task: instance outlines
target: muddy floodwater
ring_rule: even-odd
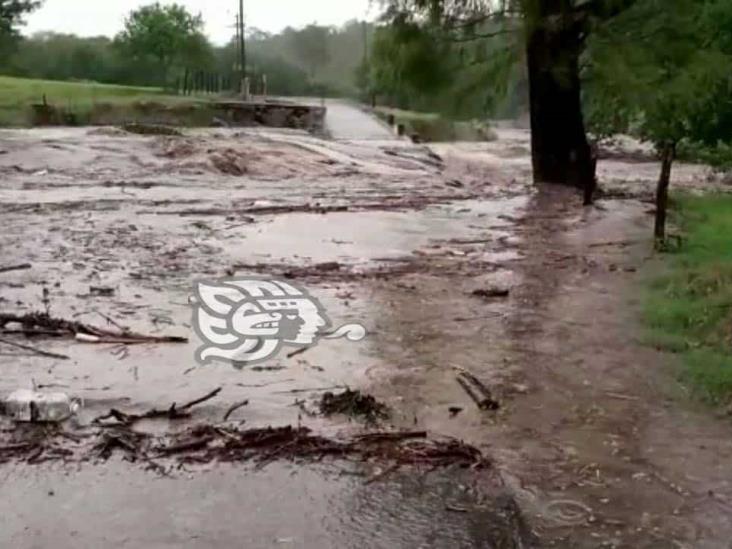
[[[416,145],[393,139],[376,124],[359,134],[361,111],[337,104],[331,140],[287,130],[188,130],[183,137],[139,136],[111,128],[0,131],[0,266],[30,264],[31,268],[0,273],[0,312],[20,316],[36,312],[105,329],[188,338],[188,343],[94,344],[69,338],[22,334],[22,325],[6,323],[2,337],[70,358],[63,360],[0,344],[0,394],[34,386],[84,398],[84,407],[71,423],[81,431],[112,408],[132,413],[184,403],[221,387],[183,422],[145,419],[135,429],[155,436],[201,424],[252,428],[299,426],[326,437],[358,436],[375,428],[356,419],[311,413],[323,392],[353,388],[372,395],[391,410],[379,430],[424,432],[429,440],[460,440],[478,450],[490,467],[400,465],[376,459],[267,460],[259,464],[165,459],[152,470],[118,452],[110,456],[56,459],[6,459],[0,447],[0,540],[9,547],[506,547],[727,547],[732,531],[732,426],[689,399],[674,377],[673,360],[639,344],[637,287],[640,274],[652,266],[650,201],[658,165],[647,153],[620,146],[598,164],[604,195],[589,209],[574,192],[531,186],[528,132],[502,129],[493,143]],[[193,357],[201,342],[192,327],[191,297],[195,280],[254,275],[278,277],[306,287],[323,305],[335,326],[360,322],[367,330],[363,341],[325,340],[297,355],[284,353],[256,366],[237,368],[223,362],[200,366]],[[461,371],[481,379],[500,403],[497,409],[480,409],[456,379]],[[673,184],[703,189],[724,184],[701,166],[680,166]]]

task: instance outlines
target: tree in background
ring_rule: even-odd
[[[163,5],[157,2],[132,11],[125,21],[125,28],[116,38],[116,42],[121,50],[143,63],[152,61],[158,70],[158,83],[167,83],[174,69],[206,67],[213,57],[211,47],[203,31],[203,21],[200,15],[192,15],[184,7],[177,4]]]
[[[373,38],[370,59],[363,69],[368,71],[367,75],[359,74],[362,84],[371,86],[378,95],[390,105],[407,109],[438,112],[454,118],[486,118],[491,115],[506,116],[516,115],[527,102],[520,90],[521,73],[515,70],[516,63],[511,52],[512,47],[506,37],[498,37],[479,48],[464,43],[437,27],[426,26],[403,13],[391,19],[391,24],[378,27]],[[505,100],[509,88],[513,91],[511,104]]]
[[[328,48],[328,43],[330,32],[330,28],[311,24],[300,30],[291,32],[290,45],[294,54],[307,69],[311,80],[314,80],[318,69],[327,65],[330,59],[330,52]]]
[[[259,93],[261,86],[261,76],[266,74],[268,93],[278,95],[308,95],[310,90],[306,71],[286,60],[277,50],[263,46],[271,40],[273,35],[253,28],[247,34],[247,43],[248,71],[252,79],[252,93]],[[215,50],[216,68],[222,74],[227,75],[232,73],[239,60],[238,43],[233,38],[228,44]]]
[[[371,55],[370,79],[381,94],[385,95],[389,103],[420,108],[420,99],[425,96],[436,96],[447,87],[450,76],[447,51],[444,43],[433,39],[431,35],[416,23],[405,19],[388,26],[377,29]]]
[[[88,80],[108,83],[157,86],[165,83],[159,59],[149,54],[143,47],[133,53],[120,34],[114,41],[106,37],[89,38],[43,31],[30,37],[20,37],[14,52],[4,58],[0,57],[0,70],[5,74],[35,78]],[[366,43],[371,41],[374,25],[352,21],[339,28],[328,28],[326,64],[317,67],[315,80],[308,77],[312,67],[292,50],[292,37],[296,30],[287,29],[281,33],[273,34],[250,28],[247,33],[247,53],[255,91],[261,80],[260,75],[267,74],[269,93],[281,95],[314,95],[322,93],[333,96],[356,96],[358,91],[354,74],[356,68],[363,60]],[[233,81],[234,66],[238,61],[237,46],[233,42],[221,47],[210,47],[202,34],[198,34],[197,42],[183,42],[194,47],[178,50],[178,55],[166,54],[175,60],[168,70],[168,84],[172,84],[173,78],[184,75],[185,69],[212,71],[218,72],[224,79]]]
[[[0,0],[0,55],[6,55],[18,38],[18,27],[23,24],[23,16],[38,8],[43,3],[39,0]]]
[[[729,92],[732,81],[732,57],[727,38],[731,35],[727,25],[732,19],[732,5],[726,0],[641,0],[594,36],[590,43],[587,97],[589,121],[593,129],[600,137],[622,132],[631,132],[654,145],[660,156],[662,165],[656,192],[656,211],[655,236],[660,245],[664,245],[669,183],[679,144],[684,140],[711,142],[730,138],[730,128],[719,121],[731,119]]]
[[[42,31],[22,40],[13,54],[2,69],[15,75],[33,78],[63,80],[113,81],[118,64],[121,60],[115,59],[111,46],[111,40],[105,37],[89,38],[80,38],[76,36]]]
[[[471,45],[474,52],[485,48],[486,41],[509,34],[518,34],[520,47],[516,52],[525,61],[528,83],[532,137],[532,160],[534,181],[567,184],[586,189],[586,201],[590,201],[595,184],[595,163],[585,129],[581,101],[580,59],[584,51],[587,38],[594,31],[633,5],[636,0],[390,0],[387,16],[393,23],[409,20],[426,27],[439,29],[452,40]]]
[[[13,34],[17,33],[17,27],[23,23],[23,16],[38,8],[43,3],[39,0],[0,0],[0,33],[5,34]]]

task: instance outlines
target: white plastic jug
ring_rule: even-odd
[[[65,393],[44,393],[32,390],[20,389],[10,394],[4,401],[4,411],[6,416],[17,422],[61,422],[75,414],[82,406],[81,399],[68,397]]]

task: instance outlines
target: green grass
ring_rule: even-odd
[[[42,80],[0,76],[0,126],[32,126],[33,115],[31,105],[43,103],[44,94],[49,104],[75,114],[80,119],[85,121],[92,118],[97,106],[102,105],[106,108],[112,107],[120,109],[129,108],[141,103],[161,103],[167,105],[173,105],[191,102],[191,98],[166,94],[162,88],[125,86],[82,82],[69,82]]]
[[[407,135],[417,134],[421,140],[429,142],[469,141],[489,141],[495,139],[495,135],[490,129],[487,124],[476,121],[457,121],[446,118],[436,113],[419,112],[387,107],[375,107],[374,112],[385,121],[389,115],[393,116],[396,123],[405,125]]]
[[[661,349],[681,354],[684,375],[704,398],[714,403],[725,403],[732,400],[732,196],[717,194],[701,196],[676,196],[674,215],[683,232],[683,245],[676,253],[670,254],[666,272],[649,282],[644,314],[649,330],[648,341]]]

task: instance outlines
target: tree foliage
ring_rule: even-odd
[[[24,15],[31,12],[39,7],[43,3],[39,0],[0,0],[0,35],[11,35],[17,33],[17,27],[22,24]]]
[[[614,21],[594,37],[589,52],[587,99],[588,111],[594,130],[601,136],[628,130],[660,147],[667,142],[677,143],[683,139],[715,141],[725,136],[718,115],[728,116],[730,101],[727,97],[731,82],[729,52],[725,52],[721,41],[714,37],[721,21],[710,15],[710,9],[730,5],[724,0],[642,0]]]
[[[654,144],[661,156],[662,164],[656,196],[656,239],[663,244],[665,237],[666,208],[672,167],[680,141],[713,143],[730,137],[727,122],[731,119],[732,111],[728,96],[732,83],[732,58],[726,38],[729,32],[725,25],[732,13],[732,6],[725,0],[640,0],[594,37],[589,49],[589,81],[587,102],[590,120],[599,136],[629,131]]]
[[[182,48],[167,58],[174,59],[167,69],[161,67],[160,61],[143,47],[133,52],[129,43],[121,34],[113,40],[102,36],[89,38],[51,32],[42,32],[29,37],[20,37],[16,48],[5,56],[0,56],[0,71],[5,74],[35,78],[65,80],[87,80],[107,83],[156,86],[173,83],[184,76],[186,69],[213,71],[224,77],[235,76],[234,66],[238,60],[237,45],[233,40],[221,47],[210,46],[198,27],[200,47]],[[327,54],[315,69],[304,61],[292,48],[292,36],[299,31],[289,28],[276,35],[251,28],[246,36],[249,73],[255,83],[260,81],[260,75],[267,74],[269,93],[287,95],[357,95],[355,70],[363,62],[366,45],[371,43],[374,30],[373,24],[351,21],[339,28],[322,27],[326,38]]]
[[[387,11],[387,22],[376,29],[368,73],[368,78],[364,79],[371,91],[393,106],[422,110],[437,111],[455,117],[479,117],[491,114],[514,115],[526,106],[525,75],[517,63],[516,35],[508,32],[491,40],[473,40],[440,25],[425,24],[425,19],[418,11]],[[491,22],[475,23],[471,32],[487,32],[498,27]],[[514,92],[510,103],[504,101],[509,89]]]
[[[211,47],[203,32],[203,21],[200,15],[193,15],[182,6],[177,4],[163,5],[157,2],[132,11],[125,21],[125,29],[116,37],[116,42],[125,53],[142,62],[154,61],[161,73],[161,82],[166,81],[171,69],[186,66],[204,66],[210,61],[212,53]]]
[[[18,27],[23,24],[23,16],[41,6],[41,0],[0,0],[0,58],[7,58],[16,46],[19,38]]]
[[[300,30],[291,33],[290,42],[290,46],[294,55],[298,58],[302,65],[308,68],[309,75],[314,79],[317,69],[328,64],[330,55],[328,45],[330,28],[311,24]]]

